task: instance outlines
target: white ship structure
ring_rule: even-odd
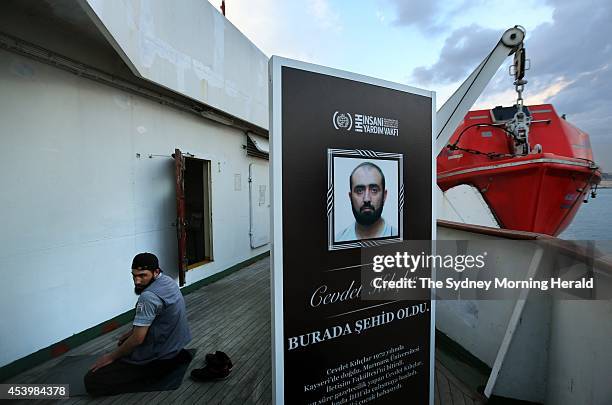
[[[0,288],[0,369],[5,377],[32,361],[69,349],[63,342],[86,331],[96,335],[124,320],[132,307],[129,267],[134,252],[155,251],[163,268],[187,290],[211,281],[240,266],[258,259],[269,251],[268,110],[268,57],[206,0],[159,1],[69,0],[11,0],[2,2],[0,17],[0,125],[4,192],[0,204],[3,225],[0,232],[0,268],[5,278]],[[612,396],[612,352],[608,350],[612,332],[611,301],[540,299],[524,289],[513,300],[437,300],[436,329],[489,369],[484,394],[550,404],[608,404]],[[438,239],[485,241],[535,240],[556,247],[560,240],[543,234],[503,229],[479,189],[468,184],[437,192]],[[438,151],[442,151],[497,68],[522,44],[522,30],[509,29],[488,57],[438,112]],[[499,275],[521,272],[534,275],[554,265],[555,260],[536,243],[491,252]],[[577,248],[572,252],[578,273],[586,265],[606,281],[612,267],[606,260]]]

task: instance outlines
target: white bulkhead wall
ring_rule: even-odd
[[[246,137],[242,132],[57,69],[21,56],[0,50],[0,134],[2,142],[0,165],[3,189],[0,199],[2,222],[0,229],[0,268],[3,278],[0,288],[0,367],[134,308],[136,299],[129,269],[134,253],[149,251],[156,253],[167,273],[176,278],[177,258],[175,192],[172,154],[175,148],[211,161],[212,193],[213,262],[187,272],[186,280],[190,284],[268,250],[268,245],[251,250],[249,232],[248,165],[263,160],[247,157],[243,146]],[[237,173],[244,184],[235,188]]]
[[[116,1],[112,0],[80,0],[81,5],[135,74],[263,128],[268,129],[268,58],[245,36],[206,0],[180,0],[180,7],[176,2],[161,0]]]

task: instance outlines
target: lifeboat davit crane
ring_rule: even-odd
[[[524,106],[523,93],[526,83],[525,72],[528,68],[523,41],[525,33],[521,26],[516,26],[504,33],[498,45],[437,113],[438,134],[437,183],[443,193],[462,185],[468,185],[477,190],[500,227],[509,229],[542,233],[557,236],[570,224],[582,203],[588,201],[589,192],[593,198],[602,175],[595,162],[588,135],[567,121],[564,116],[559,116],[551,104]],[[466,112],[461,121],[460,109],[468,110],[506,56],[509,48],[514,55],[514,63],[511,67],[517,99],[513,106]]]

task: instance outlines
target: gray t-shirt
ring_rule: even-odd
[[[176,282],[168,276],[162,274],[140,294],[135,309],[134,326],[148,326],[148,330],[144,341],[127,356],[122,359],[122,361],[135,364],[145,364],[157,360],[169,359],[175,357],[191,339],[191,335],[187,320],[185,304],[182,294]]]
[[[133,324],[135,326],[150,326],[153,322],[155,318],[161,311],[163,307],[163,301],[155,294],[145,290],[139,297],[136,305],[136,309]]]

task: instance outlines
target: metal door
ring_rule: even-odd
[[[185,273],[188,265],[187,252],[187,240],[185,212],[185,198],[184,181],[185,161],[180,149],[175,149],[175,152],[173,156],[175,160],[175,173],[176,195],[177,217],[176,221],[178,245],[178,259],[179,281],[179,285],[182,286],[185,284]]]
[[[269,174],[267,165],[253,163],[249,165],[249,185],[250,219],[250,240],[251,248],[256,248],[265,245],[269,243],[270,225]]]

